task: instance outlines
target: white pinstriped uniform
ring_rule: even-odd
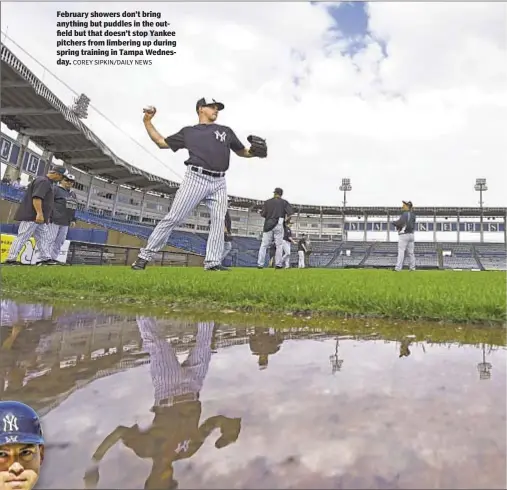
[[[139,257],[145,260],[151,261],[156,253],[160,251],[166,244],[175,227],[182,223],[201,202],[205,201],[210,213],[211,224],[206,248],[205,269],[221,265],[224,246],[224,217],[228,206],[226,181],[225,177],[215,177],[201,174],[193,171],[188,166],[180,187],[175,195],[173,203],[169,212],[157,225],[150,236],[147,243],[146,248],[141,249]]]
[[[190,351],[182,366],[178,360],[175,350],[167,340],[160,335],[156,319],[148,317],[136,316],[137,323],[143,342],[143,346],[150,356],[150,370],[154,388],[155,406],[160,405],[162,400],[169,400],[173,397],[189,394],[198,395],[202,388],[205,377],[208,371],[212,354],[211,345],[213,333],[215,326],[214,322],[199,322],[195,345]]]
[[[17,237],[12,244],[7,259],[9,261],[16,261],[18,256],[26,242],[33,236],[35,238],[37,247],[39,251],[39,257],[40,261],[51,260],[51,247],[53,240],[53,236],[49,227],[47,224],[40,224],[30,221],[22,221],[19,225]]]
[[[232,242],[224,242],[224,245],[222,257],[222,262],[224,261],[227,256],[228,256],[232,249]]]
[[[53,240],[50,251],[51,257],[52,260],[56,261],[60,253],[60,251],[66,239],[68,232],[69,226],[55,224],[55,223],[48,224],[50,235]]]
[[[283,243],[283,249],[282,264],[285,268],[289,268],[290,266],[291,246],[291,242],[284,240]]]

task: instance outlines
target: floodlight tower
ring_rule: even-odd
[[[487,362],[486,361],[486,357],[485,346],[486,345],[482,344],[482,350],[483,358],[482,362],[477,364],[477,368],[479,373],[479,379],[482,380],[486,380],[491,378],[491,371],[492,367],[491,363]]]
[[[339,352],[338,354],[339,346],[339,338],[337,338],[336,341],[335,348],[335,352],[334,354],[330,356],[330,361],[332,369],[332,374],[334,374],[337,372],[341,371],[341,367],[342,367],[344,360],[339,358]]]
[[[70,109],[78,118],[82,119],[86,119],[88,116],[88,111],[90,100],[84,93],[74,99],[74,103]]]
[[[349,193],[352,189],[351,183],[351,179],[349,178],[342,178],[342,182],[340,188],[339,186],[339,190],[343,192],[343,196],[342,217],[342,241],[344,240],[345,232],[345,210],[347,202],[346,197],[348,191]]]
[[[477,178],[474,186],[475,190],[479,192],[480,198],[479,204],[480,206],[480,241],[482,244],[484,240],[483,221],[483,192],[488,190],[486,183],[486,178]]]

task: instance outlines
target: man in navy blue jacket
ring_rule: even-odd
[[[51,253],[51,259],[57,263],[64,265],[64,263],[58,261],[58,256],[67,236],[69,227],[74,227],[76,219],[75,217],[77,208],[77,195],[71,190],[76,178],[72,174],[67,174],[62,180],[54,189],[54,203],[53,212],[49,226],[52,240]]]
[[[409,270],[414,271],[416,267],[414,248],[415,239],[414,237],[416,217],[413,211],[413,205],[411,201],[402,201],[402,214],[398,220],[393,223],[397,230],[399,235],[398,246],[398,254],[397,263],[394,270],[397,271],[402,271],[406,252],[408,254],[409,262]]]

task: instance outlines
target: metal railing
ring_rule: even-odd
[[[71,241],[69,247],[67,258],[67,263],[73,265],[119,265],[124,266],[131,265],[135,260],[139,252],[140,248],[113,245]],[[187,267],[197,265],[198,256],[190,254],[165,251],[156,254],[152,262],[153,265],[164,266],[174,266]]]

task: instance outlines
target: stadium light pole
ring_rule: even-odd
[[[339,340],[337,337],[335,347],[335,354],[330,356],[330,361],[332,369],[332,374],[334,374],[337,372],[341,371],[341,368],[343,364],[344,360],[339,358]]]
[[[479,379],[482,380],[486,380],[491,378],[491,371],[492,367],[491,363],[487,362],[486,363],[486,359],[485,344],[482,344],[482,350],[483,358],[482,362],[477,364],[477,368],[479,373]]]
[[[474,186],[475,190],[479,192],[480,199],[479,203],[480,207],[480,241],[482,244],[484,239],[483,230],[483,192],[487,191],[488,189],[486,183],[486,179],[484,178],[478,178],[476,179],[475,188]]]
[[[70,109],[78,118],[83,119],[87,119],[88,115],[88,109],[90,104],[90,100],[84,93],[74,99],[74,104]]]
[[[351,182],[351,178],[342,178],[342,182],[340,188],[339,186],[339,190],[343,192],[343,196],[342,217],[342,241],[344,240],[345,230],[345,210],[347,202],[346,197],[348,191],[349,193],[352,189]]]

